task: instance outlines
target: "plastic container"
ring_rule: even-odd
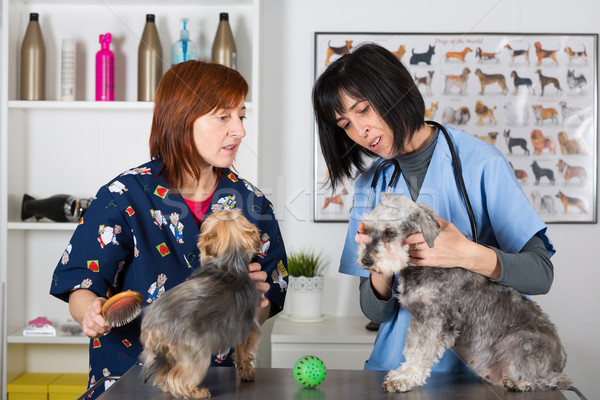
[[[7,385],[8,400],[48,400],[49,385],[62,375],[59,373],[24,373]]]
[[[77,398],[87,390],[89,377],[88,374],[82,373],[65,373],[49,384],[48,395],[49,393],[48,400],[73,400]]]
[[[61,58],[61,95],[60,99],[63,101],[75,101],[76,63],[76,42],[72,39],[62,39]]]
[[[112,37],[110,33],[108,33],[99,36],[99,41],[101,45],[101,50],[96,53],[96,101],[114,101],[114,93],[115,89],[114,80],[114,53],[109,49]]]
[[[229,18],[228,13],[220,13],[220,19],[215,37],[213,42],[212,51],[212,62],[215,63],[221,64],[230,68],[237,69],[237,54],[235,42],[229,22]]]
[[[194,42],[189,39],[189,32],[187,29],[188,19],[184,18],[182,20],[182,29],[180,33],[180,39],[172,45],[171,52],[171,65],[190,60],[196,60],[198,57],[198,51]]]
[[[162,47],[155,23],[155,14],[146,14],[146,23],[143,31],[138,50],[138,101],[153,101],[158,84],[162,76]]]
[[[21,48],[20,89],[20,94],[21,100],[45,100],[45,48],[42,34],[39,22],[39,13],[30,13],[30,18],[23,41]]]

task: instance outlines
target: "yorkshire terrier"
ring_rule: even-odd
[[[143,364],[142,375],[145,382],[152,377],[155,385],[178,398],[210,398],[210,392],[206,387],[199,387],[205,377],[211,361],[211,356],[235,347],[233,359],[242,381],[253,381],[255,377],[254,367],[260,331],[256,316],[256,311],[262,295],[248,273],[248,263],[261,246],[258,229],[244,217],[238,209],[218,211],[207,217],[203,223],[198,241],[201,264],[186,281],[162,295],[157,301],[144,309],[141,330],[141,340],[144,349],[140,357]]]

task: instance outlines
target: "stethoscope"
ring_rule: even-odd
[[[477,243],[477,231],[474,214],[472,208],[465,186],[462,174],[462,170],[459,159],[456,153],[450,136],[444,126],[434,121],[425,121],[428,125],[438,128],[444,135],[447,141],[450,151],[454,168],[453,170],[458,187],[465,203],[472,231],[473,240]],[[391,178],[386,190],[386,193],[390,191],[392,187],[396,185],[401,172],[400,164],[396,158],[384,160],[376,169],[373,178],[367,202],[367,209],[369,208],[371,196],[375,187],[376,187],[380,171],[385,165],[394,164],[394,170]]]

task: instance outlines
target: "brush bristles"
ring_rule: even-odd
[[[118,301],[108,308],[105,318],[107,324],[112,327],[119,327],[127,324],[135,319],[141,312],[141,306],[135,299],[127,298]]]

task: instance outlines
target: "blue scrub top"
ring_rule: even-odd
[[[497,248],[505,252],[516,253],[536,234],[541,237],[550,256],[556,252],[546,233],[547,226],[539,217],[529,202],[505,157],[494,146],[466,133],[446,126],[462,167],[465,184],[475,216],[479,243]],[[455,178],[451,154],[446,137],[441,133],[416,202],[430,205],[440,217],[453,223],[463,234],[472,239],[471,227],[466,208]],[[371,356],[365,364],[365,369],[389,370],[396,369],[404,360],[403,351],[406,332],[410,319],[409,314],[397,304],[396,313],[392,319],[381,324]],[[379,159],[363,174],[357,179],[354,189],[354,201],[339,269],[341,273],[365,277],[369,277],[369,271],[360,266],[357,260],[357,245],[354,238],[363,215],[367,210],[367,202],[375,169],[385,159]],[[392,164],[382,168],[370,201],[369,210],[379,203],[382,192],[386,191],[394,169]],[[453,352],[447,351],[439,362],[434,366],[433,371],[467,371],[467,367]],[[404,179],[401,177],[390,191],[410,197],[410,193]]]

